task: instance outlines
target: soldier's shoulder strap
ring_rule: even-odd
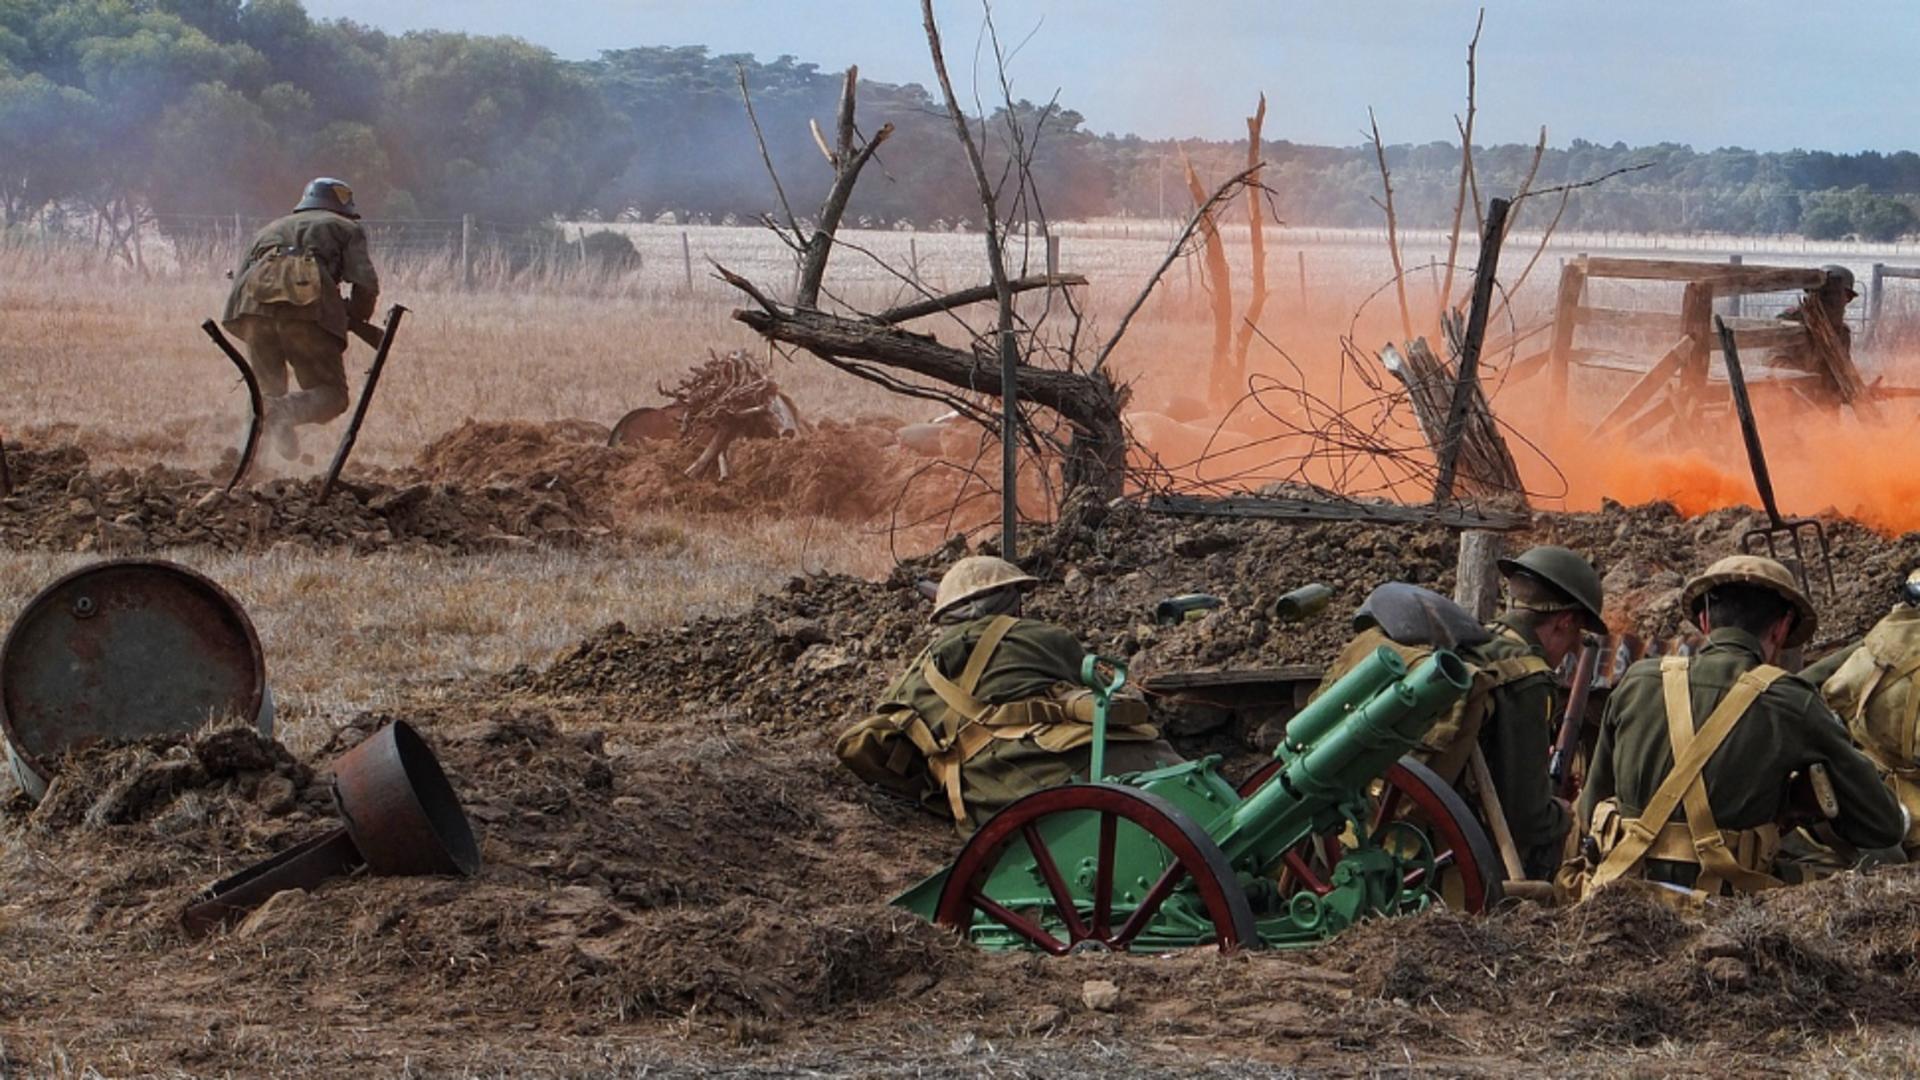
[[[1787,674],[1782,668],[1763,664],[1742,674],[1698,730],[1694,728],[1689,687],[1690,658],[1666,657],[1661,663],[1665,710],[1674,757],[1674,764],[1638,817],[1622,822],[1622,838],[1594,873],[1594,887],[1619,877],[1637,865],[1684,799],[1687,804],[1687,821],[1704,869],[1741,885],[1741,876],[1751,872],[1739,868],[1725,849],[1723,837],[1712,819],[1702,774],[1704,767],[1756,701],[1773,683]]]

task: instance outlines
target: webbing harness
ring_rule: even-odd
[[[1637,870],[1643,872],[1646,857],[1693,863],[1700,867],[1696,890],[1716,895],[1724,883],[1737,892],[1751,892],[1784,884],[1760,868],[1770,866],[1779,846],[1779,827],[1770,824],[1744,830],[1722,830],[1713,818],[1702,769],[1754,703],[1786,671],[1766,664],[1743,673],[1698,730],[1694,730],[1689,689],[1690,658],[1666,657],[1661,666],[1668,730],[1674,754],[1674,765],[1638,818],[1622,818],[1616,805],[1597,807],[1591,831],[1606,856],[1593,874],[1589,887],[1598,887]],[[1676,808],[1684,806],[1684,823],[1670,820]]]

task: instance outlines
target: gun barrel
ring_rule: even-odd
[[[1405,677],[1408,670],[1405,660],[1391,648],[1383,644],[1289,721],[1276,756],[1280,756],[1282,748],[1295,753],[1311,747],[1332,730],[1351,712],[1365,704],[1384,688]]]
[[[1244,857],[1264,871],[1313,830],[1316,819],[1362,790],[1417,743],[1440,715],[1468,691],[1471,675],[1462,660],[1444,649],[1410,672],[1382,687],[1357,709],[1344,713],[1325,735],[1286,762],[1278,775],[1227,814],[1216,832],[1216,840],[1236,865]]]

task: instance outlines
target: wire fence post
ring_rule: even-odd
[[[473,285],[472,237],[473,227],[473,218],[471,214],[463,214],[461,219],[460,246],[461,280],[463,289],[471,289]]]
[[[694,282],[689,233],[684,229],[681,233],[686,294],[690,296],[693,291]]]

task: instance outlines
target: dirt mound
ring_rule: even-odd
[[[1778,1041],[1788,1034],[1813,1035],[1882,1021],[1905,1023],[1920,1002],[1920,868],[1900,867],[1865,875],[1852,874],[1681,914],[1636,883],[1610,888],[1580,907],[1558,910],[1527,906],[1490,919],[1435,912],[1406,922],[1364,924],[1325,949],[1320,959],[1356,975],[1356,991],[1434,1014],[1532,1015],[1538,1040],[1644,1045],[1660,1039],[1690,1040],[1708,1031],[1731,1041]]]
[[[185,546],[207,547],[225,551],[258,551],[286,543],[311,547],[347,547],[360,552],[419,549],[468,552],[534,544],[576,546],[610,536],[602,516],[562,486],[493,485],[466,487],[426,482],[402,472],[340,482],[325,505],[319,505],[319,478],[280,479],[227,491],[204,475],[158,465],[139,471],[116,469],[92,472],[85,453],[72,446],[43,450],[8,451],[15,493],[0,502],[0,548],[125,554]]]
[[[415,465],[397,470],[354,468],[322,507],[318,501],[320,479],[269,479],[223,493],[224,479],[165,466],[94,471],[85,452],[73,445],[8,450],[15,492],[0,502],[0,549],[129,554],[190,545],[229,551],[261,551],[283,543],[369,552],[393,549],[462,553],[538,545],[566,548],[621,541],[622,528],[646,513],[664,510],[723,515],[822,516],[844,521],[886,521],[904,489],[911,460],[884,427],[824,425],[794,440],[738,442],[729,455],[731,477],[724,482],[683,476],[698,450],[675,443],[608,448],[605,428],[575,420],[538,424],[468,422],[425,447]]]
[[[1377,583],[1400,578],[1451,591],[1457,540],[1447,529],[1343,523],[1190,522],[1119,506],[1097,526],[1076,534],[1036,560],[1048,583],[1029,600],[1028,614],[1075,628],[1092,650],[1129,659],[1138,679],[1174,669],[1325,664],[1349,636],[1349,615]],[[882,583],[830,576],[798,578],[745,613],[635,634],[618,624],[600,631],[541,671],[524,667],[506,676],[509,688],[552,695],[621,693],[662,712],[715,716],[787,730],[846,721],[865,709],[906,661],[930,640],[926,603],[912,590],[915,579],[934,578],[963,549],[951,544],[941,552],[904,563]],[[1606,579],[1616,624],[1665,641],[1684,635],[1678,592],[1685,578],[1733,549],[1755,515],[1730,510],[1688,520],[1663,504],[1585,514],[1542,514],[1509,544],[1565,543],[1592,554]],[[1883,614],[1907,567],[1920,562],[1920,534],[1890,540],[1848,522],[1833,522],[1837,599],[1822,600],[1822,640],[1839,641],[1862,633]],[[1276,597],[1308,581],[1327,584],[1335,595],[1324,614],[1301,623],[1282,623],[1271,615]],[[1189,591],[1218,595],[1224,605],[1202,618],[1172,626],[1155,625],[1151,614],[1158,600]]]
[[[746,439],[736,441],[727,453],[730,476],[726,481],[687,478],[685,471],[700,454],[700,446],[671,440],[606,447],[607,430],[586,423],[469,422],[430,443],[415,464],[425,480],[449,483],[525,486],[543,490],[559,485],[615,518],[662,509],[719,514],[819,515],[840,520],[865,521],[883,517],[898,498],[914,460],[885,427],[825,422],[790,440]]]

